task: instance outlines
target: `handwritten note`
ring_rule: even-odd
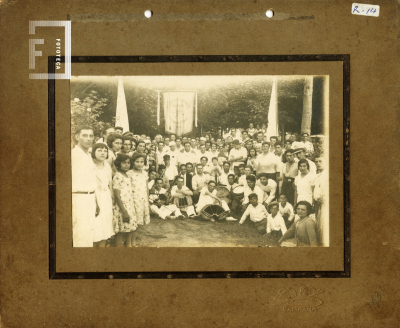
[[[383,291],[381,287],[379,286],[380,291],[375,291],[375,292],[374,296],[371,297],[371,301],[372,305],[367,301],[367,303],[372,311],[375,309],[380,308],[380,304],[382,301],[386,296]]]
[[[378,5],[361,4],[357,3],[353,3],[352,6],[352,14],[359,15],[369,16],[378,17],[379,15],[380,6]]]

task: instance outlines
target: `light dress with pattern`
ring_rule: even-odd
[[[132,181],[130,177],[126,177],[119,172],[117,172],[113,179],[113,189],[120,190],[120,197],[122,202],[130,217],[129,222],[123,222],[123,215],[117,203],[113,207],[113,228],[115,233],[122,232],[131,232],[136,230],[137,226],[137,216],[135,210],[133,199],[134,197],[133,192]]]
[[[150,223],[150,211],[149,206],[148,191],[147,172],[143,171],[129,170],[127,173],[131,180],[133,191],[133,199],[132,197],[133,204],[133,208],[136,214],[137,220],[137,225],[142,225]]]
[[[309,172],[303,178],[300,173],[295,179],[295,184],[297,187],[297,202],[302,201],[306,201],[310,203],[312,206],[313,202],[313,196],[312,194],[314,185],[315,175]]]

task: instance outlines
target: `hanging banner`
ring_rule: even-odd
[[[164,107],[165,127],[165,131],[168,133],[175,134],[179,136],[190,133],[193,129],[194,109],[194,92],[173,91],[175,92],[164,92]]]

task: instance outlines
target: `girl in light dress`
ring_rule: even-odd
[[[148,184],[148,174],[143,169],[145,164],[145,160],[146,154],[137,152],[132,155],[131,161],[131,169],[126,173],[130,177],[133,190],[132,197],[133,195],[133,210],[135,211],[137,220],[137,225],[141,226],[150,223],[149,193]]]
[[[108,147],[103,143],[98,143],[93,146],[91,155],[95,164],[95,170],[97,185],[95,192],[97,207],[94,228],[94,247],[105,247],[107,240],[114,235],[113,224],[113,210],[112,208],[114,195],[112,185],[112,170],[110,165],[105,161],[108,157]]]
[[[134,190],[131,179],[127,172],[131,169],[131,162],[129,156],[125,154],[118,154],[118,155],[114,162],[117,171],[113,179],[113,186],[115,198],[115,204],[113,208],[113,227],[116,234],[116,247],[131,247],[135,246],[137,235],[136,231],[137,227],[137,217],[134,205]]]

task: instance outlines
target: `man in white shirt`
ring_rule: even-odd
[[[200,193],[202,188],[207,185],[211,178],[209,174],[204,174],[203,171],[203,165],[201,164],[197,164],[196,167],[197,174],[193,176],[192,183],[193,193],[193,197],[192,197],[194,205],[195,203],[196,205],[199,199],[200,195]]]
[[[245,130],[242,131],[242,136],[241,136],[243,144],[244,143],[246,143],[246,141],[250,140],[250,138],[248,132]]]
[[[110,134],[115,133],[115,128],[107,125],[103,128],[102,133],[102,138],[99,139],[95,142],[98,143],[103,143],[107,145],[107,139]]]
[[[223,171],[219,178],[219,183],[223,185],[228,185],[228,176],[229,174],[233,174],[233,172],[234,171],[230,170],[230,166],[228,162],[224,162],[223,165]]]
[[[201,189],[199,201],[196,207],[196,209],[199,215],[200,215],[205,206],[215,204],[221,206],[224,210],[225,212],[220,214],[225,214],[225,218],[230,209],[225,200],[221,200],[216,196],[217,192],[216,188],[215,190],[216,185],[215,181],[210,180],[202,189]],[[231,217],[227,219],[231,221],[236,220]],[[215,221],[212,217],[210,221]]]
[[[196,152],[197,163],[201,163],[201,157],[206,156],[208,160],[209,163],[210,159],[209,160],[210,155],[209,152],[206,151],[205,144],[200,144],[199,148]]]
[[[184,149],[184,145],[183,147],[181,138],[178,138],[175,140],[176,144],[176,149],[178,152],[182,152]]]
[[[244,189],[244,197],[242,201],[242,210],[243,210],[248,206],[249,202],[249,195],[253,193],[257,194],[257,198],[259,203],[262,204],[263,202],[264,193],[261,189],[260,187],[256,186],[256,178],[252,175],[251,175],[246,178],[247,182],[247,185]]]
[[[173,141],[172,140],[169,144],[169,149],[165,151],[165,154],[168,154],[170,157],[170,161],[171,165],[175,166],[177,169],[178,165],[178,158],[180,153],[176,148],[176,143]]]
[[[187,199],[187,197],[191,197],[193,194],[191,190],[187,187],[183,185],[184,181],[183,177],[178,177],[177,180],[177,185],[173,186],[171,190],[171,195],[174,199],[174,203],[181,211],[185,211],[189,217],[189,218],[193,218],[196,214],[194,208],[191,201]],[[179,199],[183,199],[181,198],[186,198],[186,205],[179,205]]]
[[[238,180],[238,184],[243,186],[246,187],[247,187],[247,180],[246,180],[248,176],[252,175],[252,167],[248,165],[246,166],[244,166],[244,175],[240,176]]]
[[[231,169],[234,170],[235,166],[239,166],[239,165],[244,163],[247,158],[247,150],[244,148],[242,148],[238,140],[233,140],[233,144],[235,148],[230,151],[229,156],[228,162],[232,163],[231,164]]]
[[[197,142],[196,139],[191,139],[190,143],[191,145],[191,150],[194,150],[192,151],[197,152],[198,148],[197,146]]]
[[[196,164],[197,159],[196,157],[196,153],[192,150],[191,149],[190,142],[186,141],[184,145],[184,151],[179,154],[178,158],[178,162],[179,168],[181,164],[185,164],[189,163]]]
[[[163,156],[163,160],[165,164],[165,175],[168,179],[170,183],[171,183],[175,176],[178,175],[178,171],[176,165],[174,165],[171,163],[170,156],[169,154],[166,154]]]
[[[88,151],[92,145],[94,140],[93,129],[87,126],[83,126],[78,128],[75,134],[75,138],[77,145],[71,150],[72,182],[72,220],[73,242],[73,247],[93,247],[94,228],[95,216],[99,209],[96,203],[95,192],[97,185],[95,170],[95,165]]]
[[[314,202],[316,211],[317,235],[322,246],[329,247],[329,200],[328,196],[329,188],[329,175],[327,170],[325,167],[325,162],[324,158],[320,156],[315,158],[316,165],[318,170],[318,173],[314,181],[315,186],[314,193]]]
[[[270,179],[268,179],[267,174],[263,173],[259,174],[259,179],[256,184],[262,191],[263,189],[263,203],[267,206],[275,199],[276,195],[277,184],[274,180]]]
[[[240,144],[242,142],[242,138],[241,137],[237,132],[235,128],[232,128],[231,131],[231,136],[234,141],[237,140],[238,140]]]
[[[247,217],[250,216],[250,220],[254,222],[255,227],[260,234],[266,234],[266,226],[268,222],[267,217],[268,217],[268,213],[265,207],[259,202],[257,193],[252,193],[248,195],[250,204],[245,211],[240,219],[239,224],[243,224]]]
[[[167,149],[164,145],[164,141],[159,141],[158,144],[158,148],[156,152],[157,157],[158,165],[163,164],[164,164],[163,160],[163,156],[164,156],[167,150]]]
[[[256,128],[255,130],[253,123],[250,123],[249,126],[248,133],[250,137],[253,137],[254,133],[257,133],[258,132]]]
[[[309,156],[314,152],[314,148],[312,143],[309,140],[309,134],[307,133],[302,133],[302,138],[301,138],[303,143],[304,143],[306,151],[306,155]]]

